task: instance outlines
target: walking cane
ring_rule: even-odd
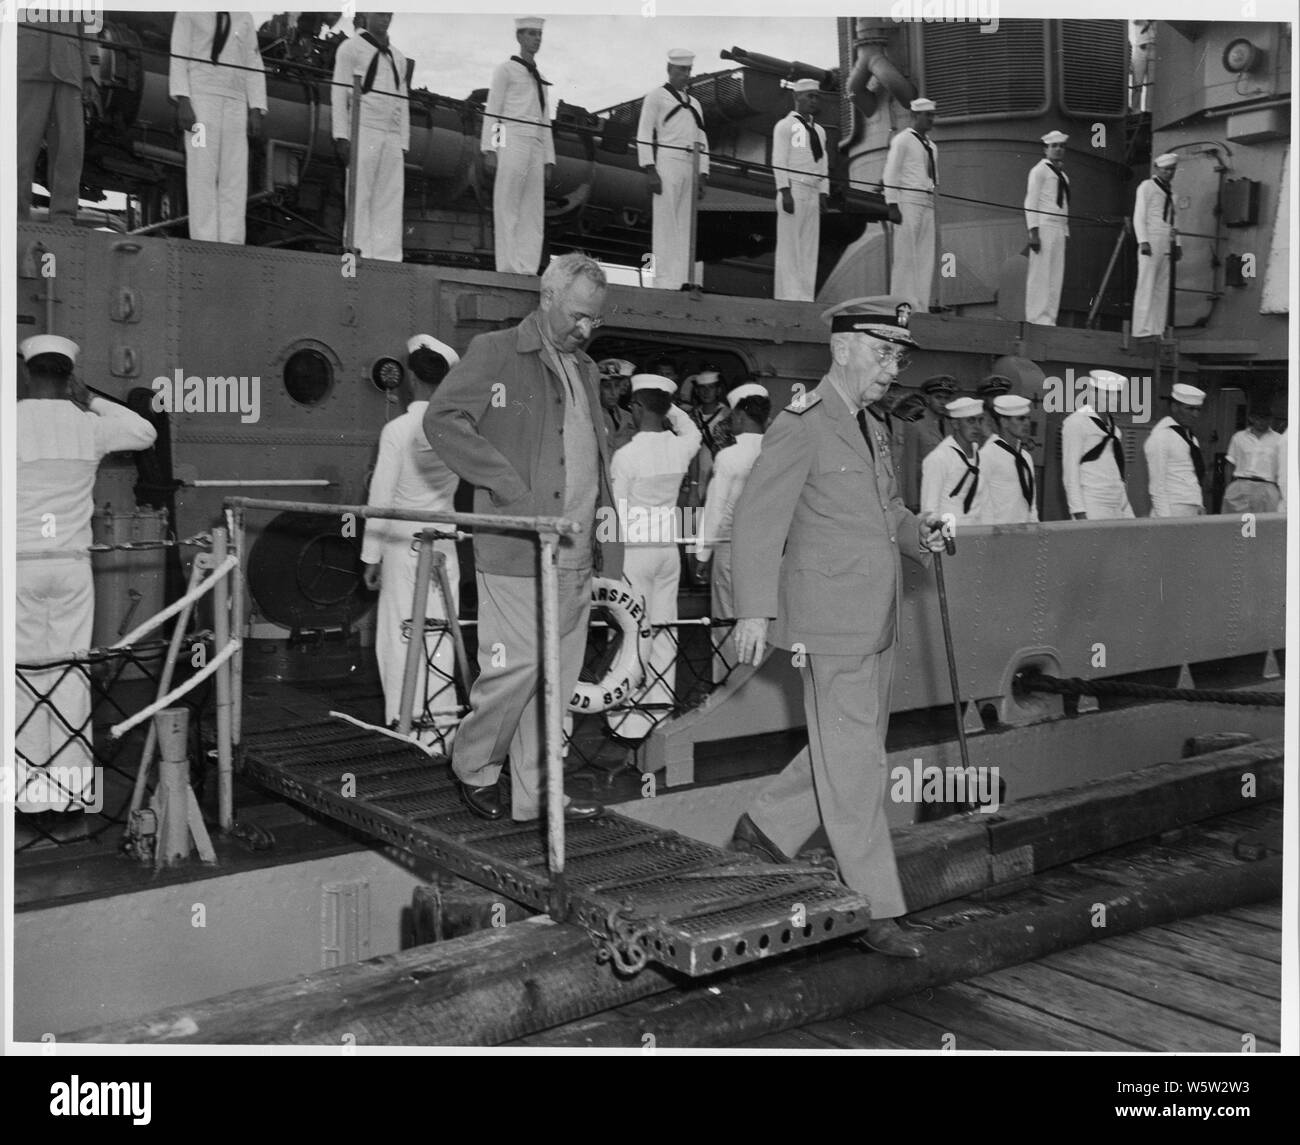
[[[935,553],[935,567],[943,633],[955,715],[963,773],[966,777],[970,777],[970,763],[962,710],[943,568],[943,554]],[[945,550],[948,556],[955,555],[955,541],[949,536],[945,536]],[[977,809],[975,804],[967,800],[955,805],[964,813]]]

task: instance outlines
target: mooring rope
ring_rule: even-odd
[[[1026,673],[1018,676],[1018,684],[1027,690],[1069,695],[1113,696],[1166,701],[1184,701],[1263,706],[1283,706],[1285,697],[1281,692],[1163,687],[1149,684],[1111,680],[1090,680],[1077,677],[1064,679],[1039,673]]]

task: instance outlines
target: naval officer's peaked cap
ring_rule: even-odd
[[[837,304],[822,313],[821,318],[830,328],[832,333],[862,333],[896,344],[911,346],[916,344],[908,329],[913,307],[907,299],[897,296],[879,296],[854,299]]]

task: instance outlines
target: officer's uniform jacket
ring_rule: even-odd
[[[822,654],[862,656],[885,651],[894,641],[897,603],[901,587],[900,553],[925,565],[931,558],[920,550],[920,523],[893,493],[893,475],[886,450],[877,449],[873,457],[854,414],[829,380],[824,379],[815,391],[780,412],[764,436],[762,449],[738,502],[734,518],[732,561],[737,617],[776,617],[769,639],[774,646]]]

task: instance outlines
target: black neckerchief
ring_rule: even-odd
[[[1171,191],[1171,185],[1157,177],[1152,180],[1162,192],[1164,196],[1164,201],[1162,211],[1162,221],[1171,224],[1174,210]]]
[[[1019,445],[1014,448],[1004,440],[999,437],[994,439],[995,443],[1013,456],[1022,493],[1029,508],[1034,508],[1034,477],[1032,468]]]
[[[960,493],[967,480],[973,478],[969,489],[964,498],[962,508],[963,513],[969,513],[979,483],[980,471],[978,463],[978,456],[973,463],[964,450],[954,445],[953,450],[962,460],[967,469],[961,479],[947,496],[954,497]]]
[[[1061,208],[1068,207],[1070,192],[1068,178],[1061,167],[1049,159],[1048,164],[1052,171],[1056,174],[1058,182],[1057,186],[1056,207]]]
[[[1104,436],[1094,447],[1081,456],[1081,462],[1091,462],[1099,459],[1108,441],[1111,446],[1121,481],[1125,480],[1125,462],[1122,449],[1113,419],[1105,419],[1093,414],[1092,419],[1098,428],[1102,430]]]
[[[803,117],[799,112],[793,112],[795,118],[806,127],[808,134],[813,157],[815,162],[821,162],[824,152],[821,141],[812,119]]]
[[[676,106],[668,112],[663,121],[665,125],[680,111],[684,109],[690,112],[701,132],[705,130],[704,123],[701,115],[690,101],[690,97],[681,93],[669,83],[664,83],[663,88],[672,95],[677,102]]]
[[[1198,443],[1194,435],[1189,428],[1175,422],[1169,427],[1184,440],[1188,445],[1198,485],[1203,483],[1205,474],[1205,463]]]
[[[541,75],[534,61],[529,60],[517,55],[512,55],[509,59],[522,65],[532,76],[536,86],[539,103],[541,117],[545,118],[547,114],[547,104],[545,90],[545,86],[551,86],[550,81],[546,81]]]
[[[219,58],[228,40],[232,22],[230,13],[226,12],[215,12],[216,23],[211,52],[211,61],[214,65],[219,62]]]
[[[402,86],[399,74],[392,51],[391,44],[381,45],[368,31],[362,30],[359,36],[375,48],[375,54],[372,58],[363,79],[361,90],[363,94],[371,92],[373,88],[376,76],[378,61],[381,54],[387,57],[391,67],[396,91],[400,93]]]
[[[921,143],[926,153],[928,175],[932,182],[936,181],[936,170],[933,147],[929,140],[925,135],[913,128],[913,133]]]

